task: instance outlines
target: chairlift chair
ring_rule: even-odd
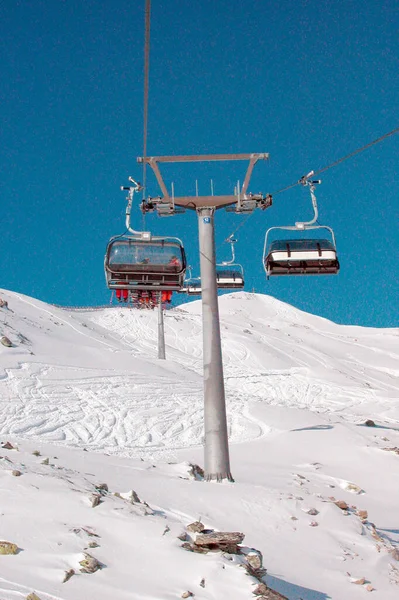
[[[117,289],[157,291],[179,291],[183,285],[186,266],[185,253],[181,241],[176,238],[166,238],[154,237],[149,240],[145,240],[132,236],[125,235],[112,237],[108,244],[105,256],[105,273],[108,289]]]
[[[242,289],[244,286],[244,274],[243,267],[239,264],[235,262],[235,257],[234,244],[237,240],[230,236],[226,241],[231,244],[232,258],[228,261],[224,261],[216,265],[216,281],[218,289]],[[191,271],[191,267],[186,267],[189,275],[185,280],[183,288],[181,291],[189,295],[201,295],[202,291],[201,277],[192,277]]]
[[[234,245],[237,241],[232,235],[226,240],[231,246],[232,256],[230,260],[217,264],[216,277],[217,275],[217,285],[218,289],[244,289],[244,271],[242,265],[235,262],[235,254]]]
[[[302,185],[309,185],[314,213],[314,218],[308,222],[298,222],[293,226],[270,227],[266,232],[263,255],[263,263],[267,278],[277,275],[324,275],[337,274],[340,267],[337,255],[334,232],[329,226],[315,225],[318,216],[317,201],[314,191],[316,186],[321,181],[308,181],[313,172],[299,180]],[[323,238],[279,239],[269,243],[269,236],[272,231],[283,230],[302,232],[316,229],[328,230],[331,241]]]
[[[126,214],[126,229],[130,233],[112,237],[108,242],[104,262],[106,282],[109,289],[116,290],[159,292],[166,291],[179,291],[183,285],[186,268],[185,254],[182,242],[176,237],[153,237],[150,232],[136,231],[131,227],[130,216],[134,193],[143,188],[131,178],[129,178],[133,185],[121,188],[128,191]]]
[[[192,267],[187,265],[186,275],[186,279],[185,277],[184,283],[180,291],[190,296],[201,295],[202,292],[201,279],[200,277],[192,277]]]
[[[199,276],[198,278],[194,278],[190,281],[185,283],[184,290],[187,295],[192,296],[197,296],[202,294],[202,288],[201,279]]]

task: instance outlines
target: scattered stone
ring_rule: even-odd
[[[383,540],[381,536],[378,533],[374,524],[372,523],[370,523],[371,533],[372,536],[376,541],[383,542]]]
[[[12,475],[18,477],[22,475],[22,472],[18,470],[13,470],[12,473]]]
[[[295,516],[291,516],[290,519],[294,521],[297,521],[299,519]]]
[[[137,493],[133,490],[131,490],[130,495],[130,501],[132,504],[137,503],[141,503],[141,501]]]
[[[259,596],[266,595],[269,590],[268,586],[267,585],[263,583],[259,583],[253,591],[252,593],[256,596]]]
[[[399,447],[394,447],[390,448],[386,447],[388,448],[383,448],[383,450],[395,453],[395,454],[399,455]]]
[[[195,464],[189,463],[189,475],[191,475],[194,479],[199,480],[203,480],[205,475],[204,469],[202,469],[199,465]]]
[[[41,600],[39,596],[38,596],[33,592],[29,594],[26,598],[26,600]]]
[[[65,571],[64,580],[63,578],[63,583],[67,582],[75,573],[74,568],[73,570],[72,568],[67,571]]]
[[[364,577],[360,578],[351,578],[350,581],[351,583],[359,585],[364,585],[366,580],[365,579]]]
[[[347,482],[345,486],[345,489],[350,492],[356,494],[361,494],[365,493],[364,490],[357,485],[353,483],[349,482]]]
[[[41,455],[40,451],[36,450],[35,449],[32,453],[32,455],[37,456],[37,457],[41,456]]]
[[[250,551],[249,553],[245,555],[245,559],[247,563],[252,569],[257,570],[261,568],[262,566],[262,554],[259,552],[254,551]]]
[[[288,598],[277,592],[268,588],[266,593],[261,595],[262,596],[257,596],[257,600],[288,600]]]
[[[241,552],[244,554],[245,562],[245,567],[248,574],[253,576],[260,580],[264,576],[266,575],[267,571],[263,566],[263,557],[261,552],[254,549],[250,549],[247,553],[245,549]]]
[[[359,518],[363,520],[367,520],[368,516],[368,511],[366,510],[359,510],[361,509],[357,510],[356,514]]]
[[[199,533],[203,531],[205,527],[203,523],[199,521],[195,521],[187,526],[187,531],[195,533]]]
[[[94,548],[99,547],[99,544],[97,542],[93,541],[91,542],[89,542],[88,547],[90,548]]]
[[[4,336],[3,335],[0,339],[1,344],[6,347],[12,347],[13,345],[11,341],[8,337]]]
[[[398,548],[394,548],[389,551],[389,552],[391,556],[394,560],[399,561],[399,550]]]
[[[235,532],[214,532],[206,533],[202,533],[197,535],[194,541],[194,546],[204,548],[208,551],[219,551],[231,554],[241,554],[241,548],[237,545],[242,542],[245,537],[243,533]]]
[[[202,578],[199,585],[203,588],[205,588],[205,578]]]
[[[342,510],[348,510],[349,506],[348,505],[345,501],[341,500],[337,500],[339,501],[334,501],[334,504],[339,508]]]
[[[12,445],[8,440],[7,442],[3,443],[2,443],[1,447],[4,449],[11,450],[16,450],[17,448]]]
[[[17,545],[13,543],[6,541],[0,541],[0,555],[15,555],[18,553],[19,549]]]
[[[101,494],[95,493],[94,493],[90,495],[91,507],[93,508],[97,506],[102,502],[101,498]]]
[[[317,527],[319,525],[317,521],[312,521],[308,524],[312,527]]]
[[[148,503],[144,501],[143,503],[144,507],[144,515],[148,516],[149,515],[154,515],[155,513],[155,511],[150,507]],[[132,503],[133,504],[134,504],[133,500]]]
[[[0,308],[8,308],[8,302],[0,298]]]
[[[184,531],[178,535],[177,538],[178,539],[181,541],[185,542],[188,541],[189,537],[188,534]]]
[[[190,591],[188,590],[182,594],[181,598],[185,599],[190,597],[194,597],[194,594]]]
[[[108,486],[106,483],[101,483],[95,486],[95,487],[98,492],[107,492],[109,491]]]
[[[364,425],[370,427],[375,427],[375,422],[373,420],[369,419],[365,421]]]
[[[100,538],[100,535],[97,534],[90,529],[86,527],[82,527],[82,529],[87,535],[91,537],[95,537]],[[74,532],[79,532],[80,530],[81,529],[76,529],[78,530]]]
[[[41,464],[44,465],[49,465],[49,458],[45,458],[42,462],[41,460]]]
[[[315,508],[311,508],[307,510],[305,508],[305,511],[306,513],[312,516],[315,516],[319,514],[319,511]]]
[[[205,548],[198,546],[197,546],[193,543],[188,542],[184,542],[181,547],[186,550],[189,551],[196,553],[202,554],[206,554],[209,552],[209,548]]]
[[[198,534],[194,543],[199,546],[211,547],[216,546],[221,547],[227,545],[227,546],[241,544],[245,536],[245,534],[238,532],[212,532],[214,533]]]
[[[370,584],[369,583],[366,587],[366,590],[369,592],[371,592],[375,590],[375,588]]]
[[[164,530],[162,535],[164,536],[164,535],[170,531],[170,527],[167,525]]]
[[[84,553],[84,559],[83,559],[78,563],[82,566],[81,567],[80,571],[83,573],[87,573],[91,574],[102,568],[102,566],[97,559],[90,555],[86,553]]]

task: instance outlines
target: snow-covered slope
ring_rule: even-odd
[[[41,600],[61,599],[178,598],[189,588],[197,599],[226,598],[249,599],[255,583],[234,562],[215,554],[203,556],[183,551],[176,537],[185,525],[201,516],[207,527],[246,533],[245,543],[262,551],[268,574],[265,580],[292,600],[342,600],[361,597],[371,585],[376,599],[393,600],[399,593],[398,505],[399,497],[399,458],[394,449],[399,447],[399,331],[340,326],[263,295],[240,293],[220,297],[220,305],[226,390],[234,484],[207,484],[188,477],[187,460],[202,464],[202,334],[200,301],[167,311],[165,321],[167,361],[157,361],[156,313],[119,307],[96,310],[64,310],[15,293],[0,291],[9,308],[0,308],[0,334],[9,337],[14,347],[0,346],[0,439],[18,445],[19,450],[1,451],[1,538],[14,542],[24,551],[15,556],[0,556],[0,599],[24,598],[35,589]],[[102,539],[92,552],[107,568],[90,575],[79,573],[79,558],[90,540],[85,528],[97,532]],[[92,509],[88,497],[102,481],[110,487],[101,504]],[[151,506],[133,505],[111,493],[133,490]],[[73,567],[78,574],[62,584],[64,573]],[[347,501],[348,511],[338,508],[333,499]],[[43,458],[31,454],[37,448],[50,464],[42,465]],[[366,419],[374,419],[376,427],[363,426]],[[359,516],[357,509],[368,510],[367,518]],[[11,470],[21,470],[22,477],[12,477]],[[364,585],[350,582],[365,577]]]

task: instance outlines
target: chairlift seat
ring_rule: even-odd
[[[104,266],[107,285],[109,289],[148,290],[161,291],[179,291],[183,284],[186,267],[185,253],[183,247],[179,242],[161,238],[153,238],[149,240],[144,240],[128,236],[119,236],[110,240],[107,247]]]
[[[195,281],[194,280],[187,282],[186,283],[183,289],[183,290],[186,294],[190,296],[201,295],[202,293],[202,289],[201,280],[199,279]]]
[[[325,239],[299,239],[294,240],[277,240],[271,243],[265,259],[265,268],[268,277],[275,275],[312,275],[337,274],[339,270],[339,263],[335,246],[329,241]]]
[[[217,270],[217,287],[220,289],[242,289],[244,286],[244,282],[243,273],[236,268],[234,269],[225,269]]]

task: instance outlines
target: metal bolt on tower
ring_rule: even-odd
[[[265,153],[246,154],[146,157],[138,157],[138,162],[149,164],[154,172],[163,195],[159,198],[150,198],[147,202],[143,202],[143,210],[147,212],[156,210],[160,216],[169,216],[186,209],[196,210],[198,216],[201,283],[202,291],[203,351],[204,386],[204,424],[205,434],[204,461],[206,480],[233,480],[230,467],[222,354],[217,287],[214,218],[216,210],[224,207],[237,213],[249,213],[258,208],[265,209],[271,205],[271,197],[247,192],[253,168],[259,159],[268,159],[269,155]],[[234,194],[226,195],[186,196],[180,197],[170,196],[158,167],[159,163],[176,163],[218,161],[230,161],[233,160],[248,160],[249,163],[242,188],[237,187]]]

